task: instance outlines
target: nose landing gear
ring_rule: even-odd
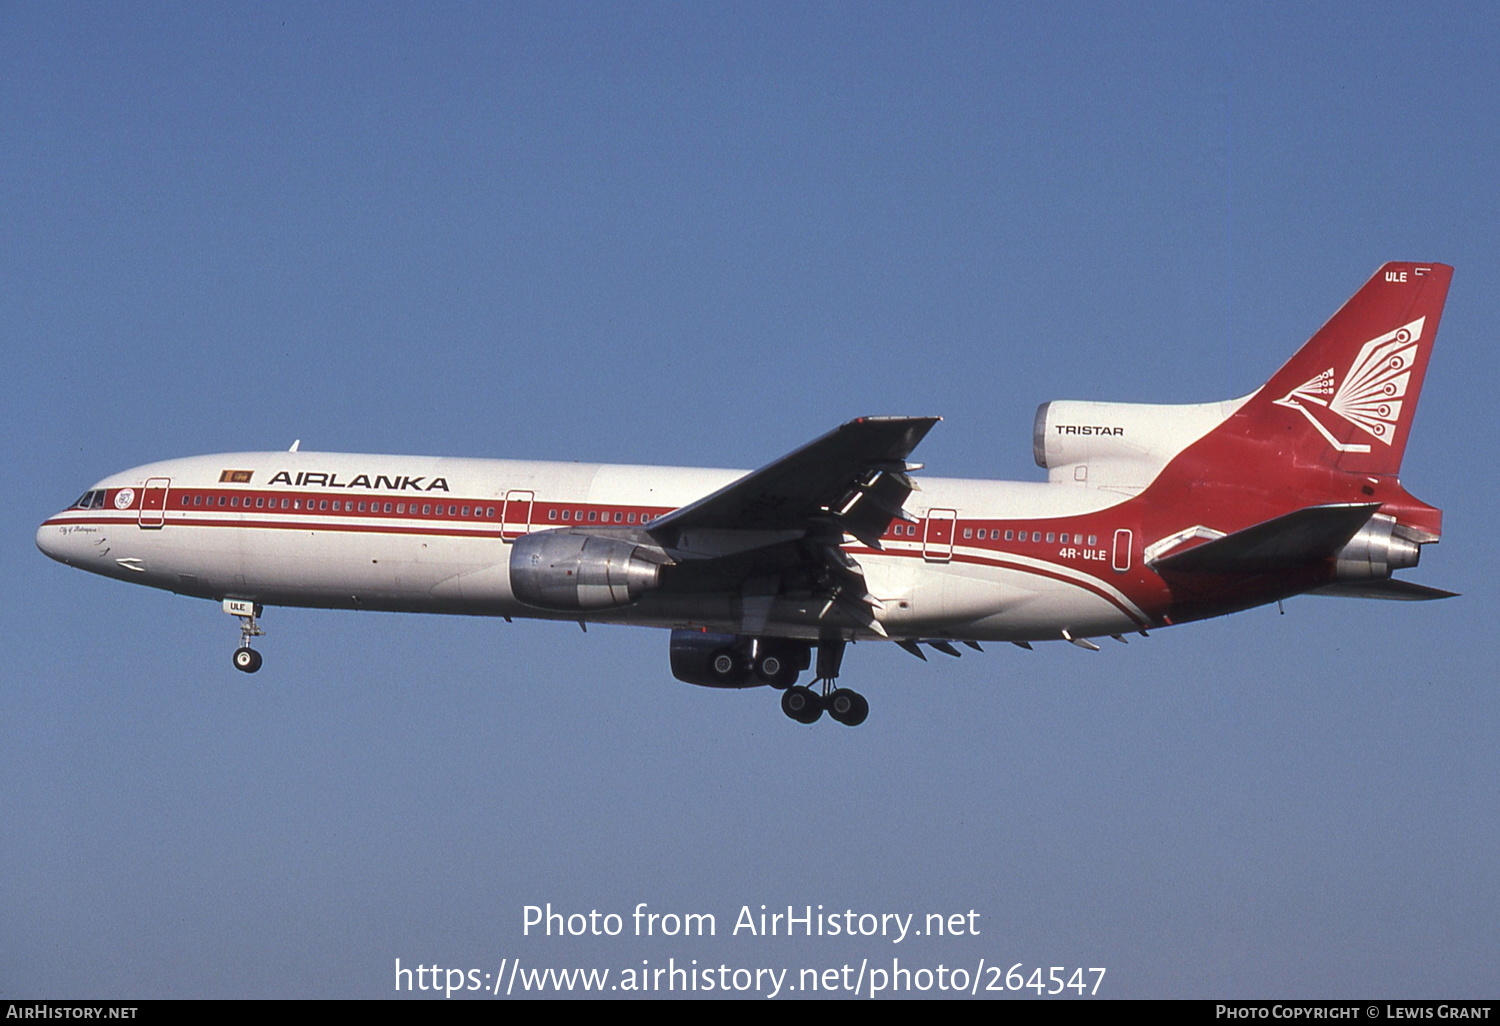
[[[226,599],[222,601],[224,611],[239,618],[241,638],[240,647],[233,653],[232,663],[236,669],[246,673],[254,673],[261,668],[263,661],[262,655],[251,647],[251,642],[254,637],[263,636],[265,632],[259,627],[257,619],[263,611],[261,606],[248,600]]]

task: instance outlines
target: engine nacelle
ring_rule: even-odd
[[[783,689],[795,683],[799,673],[811,664],[811,648],[809,643],[792,639],[762,638],[680,629],[673,629],[670,641],[670,663],[674,677],[690,684],[720,688],[740,688],[769,685]]]
[[[1377,514],[1370,519],[1335,556],[1335,578],[1340,581],[1361,581],[1389,578],[1392,571],[1417,566],[1420,555],[1420,543],[1406,536],[1394,517]]]
[[[1050,482],[1068,482],[1095,488],[1143,489],[1174,456],[1228,418],[1245,400],[1188,405],[1138,404],[1059,400],[1044,403],[1037,409],[1033,430],[1034,462],[1048,470]]]
[[[528,534],[514,540],[509,563],[511,592],[519,601],[543,609],[567,611],[600,609],[626,605],[658,586],[660,565],[668,559],[662,551],[622,538],[572,533],[566,529]]]

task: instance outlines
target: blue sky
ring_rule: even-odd
[[[6,669],[0,707],[0,994],[17,997],[386,996],[401,964],[635,967],[640,961],[819,968],[857,962],[1106,966],[1108,996],[1494,996],[1500,943],[1500,774],[1497,770],[1495,436],[1500,14],[1490,5],[36,5],[0,6],[0,388],[3,392]],[[1036,479],[1028,437],[1035,405],[1053,397],[1198,403],[1254,389],[1385,260],[1443,260],[1457,269],[1402,479],[1447,514],[1445,538],[1408,577],[1465,594],[1427,605],[1302,599],[1091,653],[1061,644],[919,663],[890,645],[858,645],[844,669],[873,705],[860,730],[790,724],[767,691],[721,694],[672,680],[663,634],[459,618],[268,610],[265,670],[249,679],[229,667],[236,623],[212,605],[68,571],[34,550],[35,525],[108,472],[179,454],[286,448],[754,467],[859,414],[943,415],[917,455],[940,475]],[[741,905],[881,912],[980,912],[981,936],[887,941],[726,937]],[[721,936],[692,941],[522,937],[522,907],[549,902],[563,910],[714,912]]]

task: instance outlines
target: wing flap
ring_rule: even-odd
[[[819,619],[834,624],[840,621],[883,637],[886,633],[877,615],[882,603],[869,592],[861,565],[840,547],[848,534],[872,548],[881,549],[880,537],[892,519],[915,520],[901,505],[916,487],[908,473],[920,468],[905,459],[939,419],[935,417],[868,417],[854,420],[705,497],[652,521],[645,531],[669,553],[693,553],[701,580],[717,579],[728,590],[749,575],[778,580],[797,579],[822,601]]]

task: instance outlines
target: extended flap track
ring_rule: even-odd
[[[872,549],[882,550],[881,536],[892,519],[916,524],[919,520],[904,508],[904,502],[911,493],[920,489],[909,474],[921,469],[922,465],[899,460],[883,460],[867,463],[853,485],[828,512],[842,532],[851,535]]]

